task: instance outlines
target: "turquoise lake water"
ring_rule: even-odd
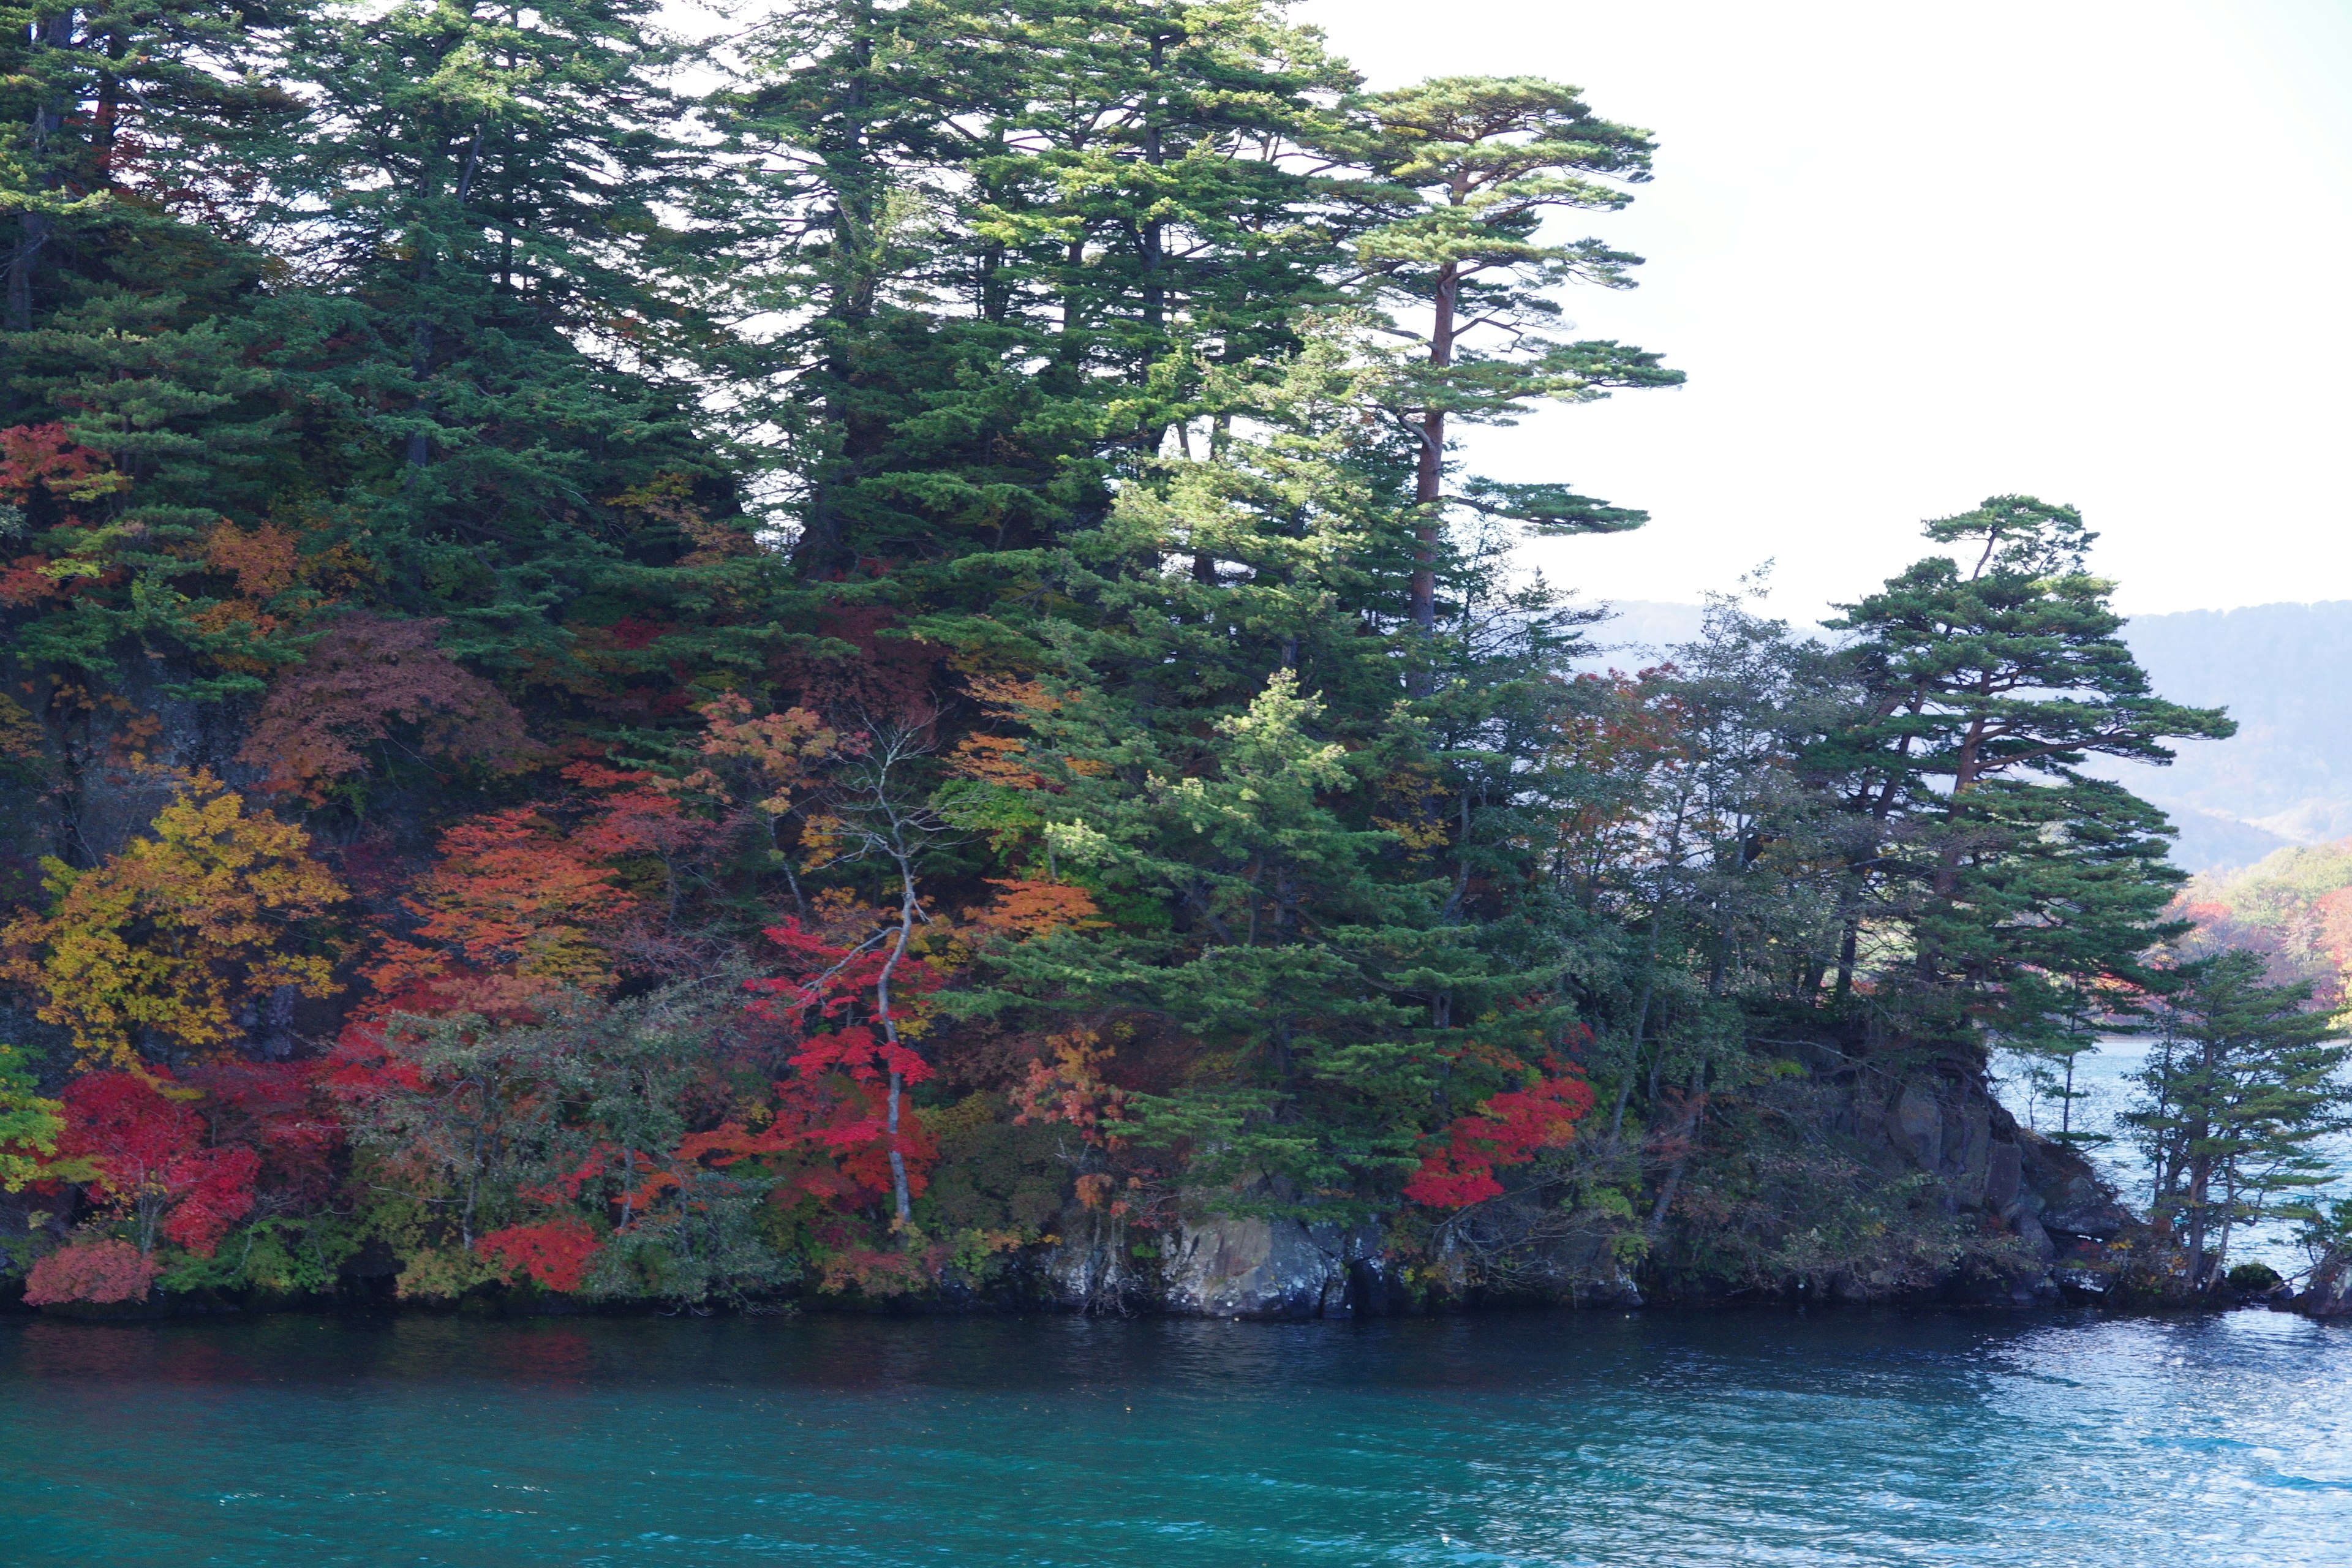
[[[298,1317],[122,1326],[0,1320],[0,1563],[152,1568],[881,1565],[1622,1564],[2352,1564],[2352,1331],[2260,1311],[2156,1320],[1956,1312],[1757,1310],[1496,1315],[1358,1324],[1075,1320],[650,1319],[496,1322]]]
[[[2074,1088],[2080,1097],[2072,1107],[2070,1130],[2107,1139],[2085,1152],[2134,1212],[2145,1212],[2148,1198],[2148,1165],[2119,1115],[2142,1100],[2143,1091],[2133,1077],[2144,1068],[2152,1043],[2144,1037],[2109,1037],[2078,1058]],[[2272,1220],[2237,1228],[2231,1238],[2228,1262],[2263,1261],[2287,1277],[2300,1278],[2313,1260],[2295,1240],[2293,1222]],[[2028,1105],[2025,1084],[2013,1075],[1999,1085],[2003,1100],[2019,1119],[2047,1133],[2060,1127],[2060,1107],[2053,1101]],[[2312,1152],[2335,1162],[2336,1178],[2318,1196],[2352,1198],[2352,1136],[2338,1136],[2315,1142]]]

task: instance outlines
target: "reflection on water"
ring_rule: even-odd
[[[2264,1313],[2162,1320],[1949,1313],[1800,1314],[1764,1310],[1701,1314],[1552,1314],[1356,1325],[1030,1320],[583,1321],[516,1324],[311,1319],[116,1327],[20,1320],[0,1323],[0,1553],[11,1564],[268,1568],[283,1565],[1149,1564],[1184,1568],[1250,1564],[2339,1564],[2352,1561],[2352,1331]]]

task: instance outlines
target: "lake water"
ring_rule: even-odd
[[[1506,1313],[1357,1325],[1079,1320],[268,1320],[119,1326],[0,1320],[0,1563],[121,1568],[533,1568],[537,1565],[1086,1565],[1627,1564],[2339,1565],[2352,1563],[2352,1331],[2259,1311],[2157,1320],[1957,1312]]]
[[[2087,1150],[2093,1162],[2137,1213],[2145,1213],[2148,1194],[2149,1167],[2119,1115],[2140,1101],[2142,1091],[2134,1076],[2143,1069],[2152,1043],[2145,1037],[2109,1037],[2077,1059],[2074,1087],[2077,1096],[2066,1122],[2069,1131],[2104,1136],[2108,1141]],[[2263,1261],[2290,1279],[2301,1279],[2314,1260],[2294,1238],[2294,1224],[2273,1219],[2237,1229],[2231,1242],[2228,1262]],[[2003,1062],[2012,1072],[1996,1084],[2002,1100],[2017,1118],[2047,1132],[2060,1129],[2062,1106],[2051,1100],[2030,1104],[2025,1083],[2014,1062]],[[2339,1136],[2315,1142],[2312,1152],[2335,1162],[2336,1179],[2315,1195],[2323,1198],[2352,1197],[2352,1137]]]

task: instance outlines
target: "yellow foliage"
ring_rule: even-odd
[[[759,810],[780,817],[793,807],[793,793],[808,783],[811,764],[830,756],[840,746],[840,736],[807,710],[799,708],[753,718],[751,703],[738,693],[727,693],[699,710],[707,724],[702,753],[714,760],[732,759],[751,763],[771,793],[756,803]],[[684,782],[689,786],[722,795],[730,794],[726,783],[709,768],[699,769]]]
[[[37,763],[43,755],[41,732],[32,715],[24,706],[6,695],[0,693],[0,760],[26,763]]]
[[[329,871],[310,858],[306,832],[246,803],[205,773],[183,785],[152,823],[152,837],[135,839],[97,868],[79,871],[53,859],[43,862],[53,903],[46,915],[21,917],[0,932],[9,960],[0,973],[42,994],[39,1018],[69,1028],[85,1065],[135,1065],[139,1039],[149,1033],[196,1052],[215,1052],[237,1040],[237,1014],[283,985],[317,998],[334,991],[330,957],[291,950],[302,924],[319,920],[348,895]]]
[[[509,1271],[502,1262],[483,1257],[465,1247],[422,1247],[404,1255],[403,1268],[395,1281],[395,1293],[401,1300],[442,1301],[455,1300],[478,1285],[506,1279]]]

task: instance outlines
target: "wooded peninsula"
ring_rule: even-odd
[[[2130,655],[2079,512],[2032,496],[1956,497],[1912,565],[1810,636],[1727,596],[1696,641],[1637,669],[1606,669],[1603,621],[1514,557],[1520,541],[1639,528],[1641,498],[1480,477],[1462,460],[1466,431],[1683,380],[1660,351],[1573,335],[1575,291],[1631,288],[1642,258],[1586,235],[1650,180],[1654,138],[1549,79],[1451,78],[1374,92],[1276,0],[778,0],[725,37],[670,38],[644,0],[161,0],[89,6],[5,0],[0,109],[0,1299],[82,1315],[395,1300],[488,1310],[1005,1305],[1297,1317],[1478,1303],[1727,1298],[2211,1302],[2277,1285],[2229,1261],[2247,1226],[2298,1224],[2315,1260],[2306,1309],[2352,1310],[2352,1206],[2318,1201],[2347,1105],[2342,1032],[2266,955],[2190,937],[2163,813],[2084,765],[2231,733],[2226,713],[2165,701]],[[2021,1127],[1990,1089],[1996,1051],[2065,1099],[2078,1054],[2130,1031],[2153,1042],[2129,1126],[2154,1177],[2126,1207],[2069,1131]]]

